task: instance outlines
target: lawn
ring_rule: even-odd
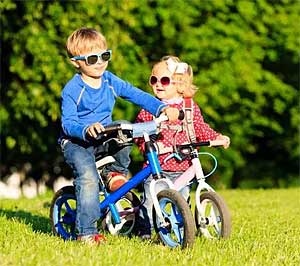
[[[232,217],[232,233],[229,239],[217,241],[208,240],[198,237],[193,248],[183,250],[179,249],[172,250],[157,243],[143,242],[136,238],[127,238],[107,235],[108,240],[107,244],[100,246],[88,246],[75,242],[65,242],[51,234],[49,219],[49,207],[53,194],[49,192],[45,195],[34,199],[25,199],[14,200],[0,199],[0,266],[13,265],[108,265],[153,265],[158,266],[173,265],[273,265],[300,265],[300,188],[293,189],[263,190],[224,190],[218,192],[225,200],[229,207]]]

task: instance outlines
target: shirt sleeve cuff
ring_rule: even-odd
[[[85,142],[86,140],[86,131],[88,127],[89,126],[85,126],[82,131],[82,138]]]

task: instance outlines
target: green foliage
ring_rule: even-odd
[[[251,186],[270,187],[277,186],[298,185],[299,163],[299,66],[300,6],[298,1],[289,0],[273,1],[264,0],[252,1],[219,0],[213,1],[184,0],[130,1],[26,1],[15,1],[5,0],[0,3],[2,44],[1,69],[2,74],[0,115],[1,129],[1,163],[6,166],[21,165],[28,160],[36,167],[46,164],[50,173],[58,154],[56,140],[59,134],[60,122],[60,93],[64,85],[74,75],[74,70],[68,62],[64,46],[68,35],[77,28],[84,26],[94,27],[103,32],[113,53],[113,59],[109,66],[110,70],[122,78],[145,90],[151,91],[147,83],[152,64],[164,55],[175,54],[193,66],[195,84],[200,88],[195,98],[199,104],[206,120],[213,128],[231,137],[231,148],[227,150],[215,150],[220,162],[219,176],[215,180],[217,185],[226,187]],[[114,118],[133,121],[139,108],[121,100],[116,103]],[[141,156],[134,150],[133,161],[141,160]]]
[[[0,202],[0,254],[1,266],[16,265],[28,266],[35,265],[94,265],[109,266],[113,265],[126,266],[132,265],[157,266],[184,265],[194,266],[205,265],[230,265],[234,266],[249,265],[279,266],[284,265],[299,265],[300,225],[299,215],[297,211],[299,204],[298,196],[300,192],[299,189],[283,189],[279,190],[231,190],[219,191],[228,204],[232,218],[232,233],[229,239],[217,241],[208,240],[197,235],[194,248],[183,250],[178,249],[172,250],[156,242],[143,242],[135,237],[129,239],[124,237],[114,236],[105,233],[108,239],[107,244],[99,246],[91,246],[69,241],[64,241],[51,234],[49,215],[49,208],[52,194],[32,199],[7,200],[3,198]]]

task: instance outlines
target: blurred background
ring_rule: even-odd
[[[231,137],[231,147],[227,149],[209,149],[219,160],[218,170],[207,182],[219,188],[271,188],[299,186],[299,138],[299,108],[300,2],[290,0],[268,0],[246,1],[224,0],[159,0],[155,1],[135,0],[43,1],[16,1],[4,0],[0,2],[1,20],[1,95],[0,116],[1,134],[0,197],[12,196],[41,194],[48,187],[55,190],[58,180],[71,180],[73,174],[64,162],[57,140],[60,130],[60,95],[65,83],[76,73],[68,61],[65,46],[66,39],[76,29],[83,26],[92,27],[102,32],[107,39],[108,45],[113,51],[113,58],[107,69],[145,91],[151,92],[148,80],[153,64],[165,55],[175,55],[192,66],[194,71],[194,82],[199,88],[195,98],[202,111],[205,120],[212,128]],[[114,119],[134,120],[140,108],[119,98],[113,113]],[[132,152],[131,174],[142,166],[142,157],[135,146]],[[204,168],[210,170],[212,162],[204,159]],[[17,191],[9,191],[9,187],[22,188]]]

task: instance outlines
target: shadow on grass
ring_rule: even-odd
[[[41,233],[52,234],[51,232],[50,219],[46,218],[42,216],[32,214],[32,213],[21,210],[16,211],[0,209],[0,216],[6,216],[8,220],[9,219],[15,220],[31,226],[33,231]]]

